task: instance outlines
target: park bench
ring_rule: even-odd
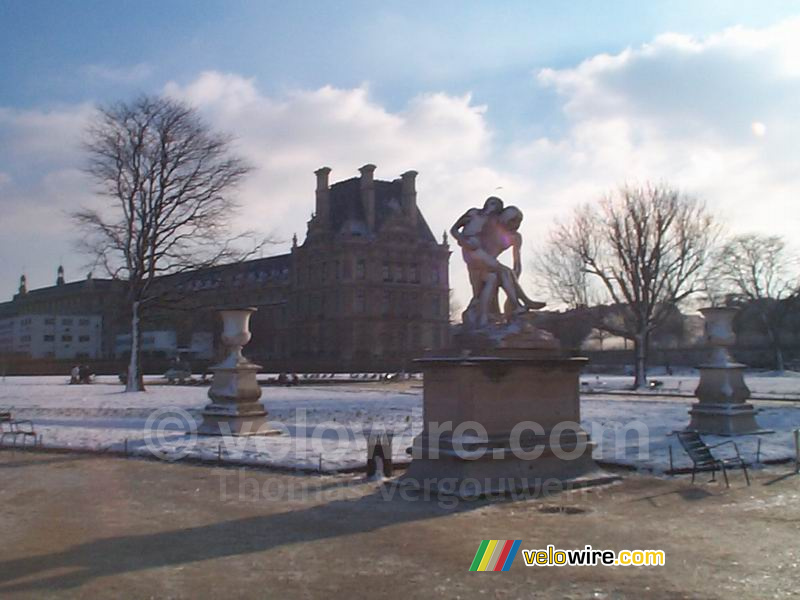
[[[715,480],[717,470],[721,468],[727,488],[729,484],[726,467],[742,467],[748,486],[750,482],[746,464],[740,455],[738,447],[734,441],[730,440],[709,446],[705,443],[696,431],[681,431],[676,434],[681,445],[689,456],[693,463],[692,476],[692,484],[695,480],[695,476],[698,471],[712,471],[712,481]],[[717,459],[710,450],[731,444],[736,452],[736,457]]]

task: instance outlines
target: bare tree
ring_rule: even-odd
[[[727,241],[715,255],[708,283],[710,297],[719,303],[720,296],[746,302],[758,317],[774,354],[775,369],[780,372],[785,370],[781,340],[781,332],[790,307],[800,291],[800,279],[796,270],[796,261],[789,255],[784,240],[777,236],[747,234],[737,236]]]
[[[101,210],[83,209],[72,215],[85,236],[79,243],[110,276],[126,281],[131,317],[131,348],[126,391],[144,390],[141,368],[141,320],[147,309],[158,297],[156,281],[161,276],[243,259],[245,254],[236,247],[247,234],[235,236],[230,233],[230,222],[237,206],[229,195],[252,167],[231,152],[231,138],[212,131],[193,108],[181,102],[165,98],[143,96],[130,103],[120,103],[100,108],[88,131],[86,149],[88,156],[87,171],[99,187],[99,193],[110,202]]]
[[[635,387],[645,387],[648,344],[651,333],[665,322],[677,305],[699,289],[703,272],[718,234],[714,219],[701,203],[664,184],[639,186],[625,186],[596,203],[578,207],[568,222],[557,224],[550,236],[543,257],[552,261],[540,273],[553,273],[549,280],[555,290],[576,280],[573,274],[565,277],[559,265],[579,265],[578,269],[598,291],[602,300],[611,304],[616,319],[601,319],[599,326],[613,334],[633,340],[635,353]],[[567,289],[562,291],[564,298],[575,297],[574,291]]]
[[[570,309],[575,309],[591,306],[593,296],[590,291],[589,277],[579,256],[573,253],[565,253],[559,246],[552,244],[546,244],[542,250],[535,254],[532,264],[535,282],[540,287],[544,288],[549,299],[556,300],[566,305]]]

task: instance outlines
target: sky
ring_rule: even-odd
[[[529,260],[557,219],[567,219],[574,205],[595,201],[623,183],[663,181],[703,200],[734,233],[754,232],[781,235],[793,243],[800,226],[796,197],[800,184],[800,120],[800,2],[674,1],[403,2],[345,1],[110,1],[0,0],[0,301],[11,299],[24,272],[30,289],[52,285],[61,262],[68,280],[84,278],[87,259],[75,251],[76,231],[67,214],[98,201],[82,168],[87,160],[80,146],[96,106],[149,93],[181,98],[197,107],[212,127],[235,135],[235,149],[257,167],[238,193],[241,226],[278,240],[270,252],[287,252],[293,232],[302,238],[314,203],[315,169],[330,165],[332,182],[356,176],[363,163],[377,164],[376,178],[390,180],[411,169],[418,170],[418,203],[437,237],[470,207],[495,194],[523,210],[524,257]],[[468,301],[466,270],[455,252],[449,268],[457,302]]]

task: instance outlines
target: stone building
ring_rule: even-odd
[[[368,164],[360,168],[360,176],[329,185],[330,169],[324,167],[316,171],[316,208],[303,243],[291,249],[291,280],[288,292],[289,323],[292,357],[321,370],[333,370],[334,365],[382,369],[401,368],[426,348],[439,348],[446,344],[449,330],[449,292],[448,273],[449,251],[447,240],[438,243],[417,206],[416,171],[409,171],[393,181],[374,180],[375,166]]]
[[[151,310],[143,322],[143,331],[158,332],[158,337],[174,341],[175,353],[196,347],[198,334],[219,334],[219,324],[212,309],[223,306],[254,306],[259,309],[252,319],[253,338],[247,349],[247,355],[270,371],[380,371],[410,368],[410,361],[429,348],[436,349],[447,345],[449,332],[448,243],[436,240],[417,205],[416,171],[409,171],[393,181],[374,180],[375,165],[362,166],[360,176],[329,184],[330,168],[317,169],[315,210],[302,243],[294,239],[290,253],[164,277],[157,283],[165,300]],[[129,331],[122,282],[97,279],[66,283],[60,270],[56,286],[28,291],[25,284],[11,302],[0,304],[0,319],[30,314],[67,315],[97,315],[102,323],[100,351],[103,358],[114,358]]]

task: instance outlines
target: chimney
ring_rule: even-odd
[[[402,182],[402,206],[404,214],[408,217],[412,226],[416,228],[417,222],[417,207],[415,181],[417,175],[417,171],[411,170],[401,174]]]
[[[58,269],[57,270],[57,277],[56,286],[60,286],[64,285],[65,281],[64,276],[64,271],[63,266],[59,265]]]
[[[324,227],[328,226],[330,208],[329,175],[332,170],[328,167],[322,167],[314,172],[317,178],[316,189],[316,204],[315,213],[319,224]]]
[[[358,169],[361,174],[360,183],[360,191],[366,217],[368,229],[371,234],[375,229],[375,201],[374,176],[375,165],[371,164],[367,164]]]

